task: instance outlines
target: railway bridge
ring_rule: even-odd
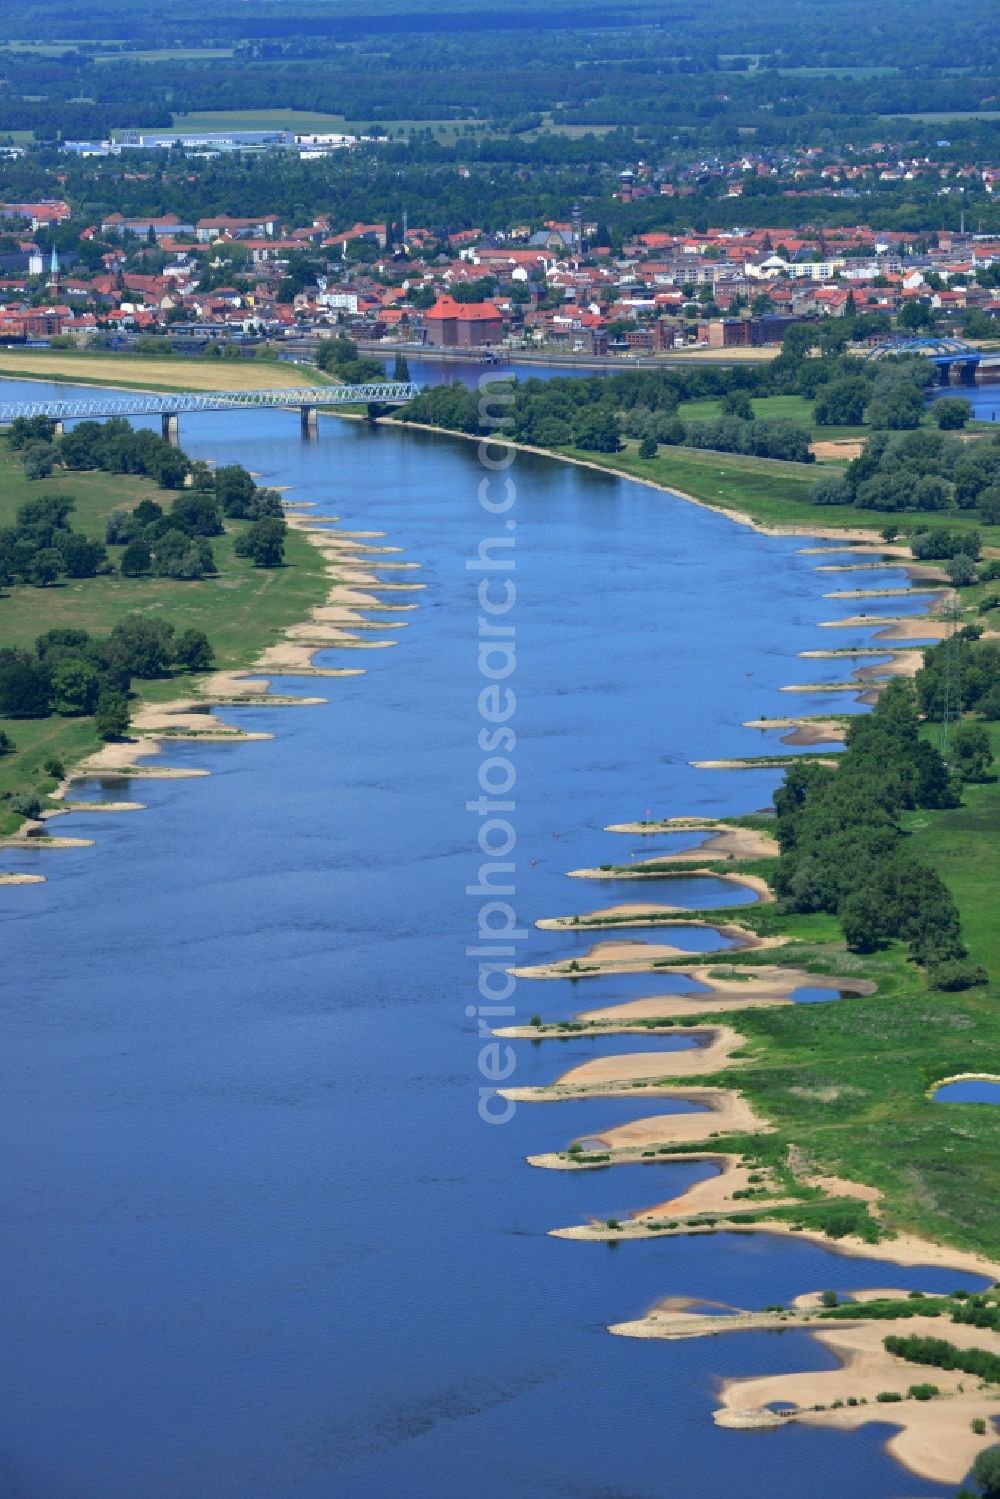
[[[161,416],[163,437],[176,444],[179,439],[179,419],[183,413],[207,411],[251,411],[265,409],[299,409],[303,431],[307,436],[316,432],[318,409],[364,406],[372,416],[382,407],[403,405],[417,395],[420,387],[409,381],[388,381],[351,385],[332,385],[270,389],[165,393],[128,392],[111,388],[105,396],[96,393],[84,399],[0,402],[0,427],[10,425],[16,418],[46,417],[55,422],[59,431],[67,421],[90,420],[112,417]]]

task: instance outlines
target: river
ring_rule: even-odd
[[[887,1426],[848,1435],[791,1426],[764,1434],[715,1429],[710,1418],[719,1376],[832,1366],[832,1358],[801,1331],[665,1344],[610,1337],[604,1328],[676,1293],[759,1307],[810,1289],[894,1285],[952,1290],[956,1273],[891,1268],[788,1239],[728,1234],[608,1246],[551,1239],[546,1229],[662,1201],[708,1170],[694,1163],[572,1174],[529,1169],[523,1157],[656,1110],[634,1097],[521,1106],[503,1127],[480,1121],[475,960],[478,817],[465,808],[479,793],[476,548],[495,531],[476,499],[483,472],[471,443],[327,419],[315,444],[302,443],[294,412],[184,416],[181,441],[193,456],[244,464],[419,560],[427,587],[396,648],[318,658],[367,668],[355,679],[278,679],[278,691],[328,693],[325,707],[225,709],[225,719],[276,735],[246,746],[168,745],[165,761],[211,769],[204,780],[133,782],[142,814],[64,817],[58,831],[97,839],[94,847],[11,856],[6,867],[45,868],[47,884],[0,890],[5,1002],[0,1013],[0,1106],[5,1230],[0,1488],[33,1499],[467,1499],[657,1499],[661,1496],[937,1499],[950,1491],[905,1475],[881,1450]],[[695,771],[692,759],[761,753],[777,735],[741,729],[742,721],[789,711],[781,685],[821,674],[796,652],[832,643],[818,622],[854,612],[856,601],[822,599],[839,575],[817,573],[800,540],[766,538],[703,509],[612,477],[521,454],[514,465],[516,537],[516,896],[523,962],[586,950],[584,936],[534,930],[533,920],[635,895],[566,879],[564,871],[666,846],[602,833],[604,824],[656,814],[732,815],[767,803],[777,773]],[[556,1018],[616,997],[662,992],[686,982],[630,976],[518,984],[518,1016]],[[631,1037],[518,1044],[515,1083],[545,1082],[587,1056],[637,1049]],[[844,708],[844,695],[805,695],[794,711]],[[701,905],[699,880],[674,883],[672,901]],[[697,952],[712,938],[693,926],[671,938]],[[836,646],[863,646],[865,630],[841,629]],[[853,587],[895,575],[847,574]]]

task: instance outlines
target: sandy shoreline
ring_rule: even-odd
[[[126,801],[94,803],[71,800],[72,785],[90,778],[186,779],[208,776],[208,769],[150,763],[172,740],[243,744],[272,739],[272,734],[239,729],[223,721],[215,710],[226,705],[309,706],[326,702],[324,697],[272,695],[270,676],[279,673],[334,678],[364,674],[361,667],[319,667],[312,664],[318,651],[330,649],[367,649],[394,645],[396,640],[364,639],[354,631],[401,630],[409,621],[368,620],[358,608],[389,611],[410,610],[417,604],[384,604],[377,594],[382,590],[418,589],[426,586],[416,582],[383,582],[372,569],[417,569],[419,563],[381,560],[387,554],[399,554],[401,548],[368,544],[383,533],[338,532],[320,524],[336,518],[303,514],[314,502],[286,502],[285,517],[289,527],[303,533],[322,555],[329,586],[325,600],[312,608],[309,619],[287,626],[280,640],[267,647],[246,668],[215,671],[201,678],[199,695],[143,706],[133,713],[129,735],[107,742],[69,767],[64,779],[51,795],[57,805],[44,811],[44,821],[59,815],[122,812],[141,809],[143,803]],[[42,824],[28,821],[0,846],[40,849],[89,846],[94,840],[45,836]],[[0,873],[0,885],[40,884],[45,876]],[[358,582],[374,592],[356,590]]]

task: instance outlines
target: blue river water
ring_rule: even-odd
[[[328,420],[315,444],[302,443],[294,412],[183,417],[182,444],[195,456],[246,465],[357,530],[384,530],[428,584],[395,649],[321,654],[319,663],[364,666],[357,678],[276,680],[278,691],[326,694],[325,706],[225,709],[225,719],[276,736],[250,745],[170,744],[165,762],[211,770],[203,780],[131,782],[143,813],[66,816],[57,831],[96,839],[94,847],[9,855],[3,867],[45,870],[48,883],[0,890],[4,1001],[0,1015],[0,1111],[4,1244],[0,1491],[33,1499],[427,1499],[700,1498],[941,1499],[950,1491],[904,1474],[881,1450],[889,1425],[851,1435],[792,1427],[765,1434],[717,1430],[710,1419],[720,1378],[833,1363],[805,1333],[763,1333],[668,1344],[610,1337],[605,1327],[680,1293],[756,1308],[806,1290],[881,1285],[947,1290],[970,1279],[945,1270],[902,1270],[789,1239],[733,1234],[607,1245],[553,1239],[547,1229],[661,1203],[714,1169],[704,1163],[655,1163],[570,1174],[530,1168],[523,1159],[628,1120],[697,1106],[621,1097],[521,1105],[502,1127],[480,1120],[476,974],[478,846],[479,697],[477,575],[466,567],[485,536],[516,537],[515,889],[520,963],[585,954],[594,934],[535,930],[536,918],[649,897],[691,907],[720,903],[718,880],[580,882],[567,869],[652,856],[676,841],[605,834],[605,824],[659,815],[730,815],[766,805],[778,774],[694,770],[692,760],[761,753],[779,738],[742,722],[789,712],[785,683],[846,676],[856,662],[798,660],[799,650],[867,644],[866,628],[818,629],[855,611],[856,601],[823,599],[840,575],[816,573],[798,538],[768,538],[645,487],[521,454],[514,465],[516,531],[501,533],[476,501],[482,470],[473,444]],[[618,999],[698,990],[688,978],[631,974],[518,983],[515,1018],[558,1019]],[[589,1057],[696,1045],[695,1033],[515,1043],[514,1084],[545,1083]],[[709,927],[672,927],[669,940],[697,955],[724,945]],[[821,712],[833,694],[797,695],[795,711]],[[121,799],[121,783],[85,787],[90,797]]]

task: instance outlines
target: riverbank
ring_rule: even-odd
[[[274,697],[266,678],[253,674],[286,672],[328,678],[358,675],[364,667],[315,667],[312,658],[322,649],[362,650],[396,643],[375,637],[379,630],[402,630],[407,622],[394,616],[416,604],[383,602],[372,591],[417,589],[416,581],[397,581],[398,570],[417,566],[395,560],[398,548],[378,545],[379,533],[334,531],[335,517],[309,515],[311,502],[286,503],[285,561],[280,568],[256,569],[235,555],[240,523],[227,522],[223,535],[212,539],[218,573],[195,584],[165,579],[99,575],[42,590],[21,586],[16,589],[17,610],[4,613],[4,645],[30,649],[40,633],[51,628],[83,629],[100,635],[128,614],[155,609],[172,624],[205,630],[215,653],[215,670],[134,680],[130,732],[101,744],[91,717],[61,717],[0,720],[15,748],[0,758],[0,796],[34,798],[42,804],[38,818],[0,809],[0,829],[8,847],[50,849],[59,845],[45,826],[51,817],[67,812],[73,785],[84,779],[112,775],[160,779],[207,774],[194,768],[178,770],[154,761],[170,741],[250,742],[267,736],[233,728],[211,714],[218,707],[266,702],[271,706],[310,705],[324,698]],[[25,502],[58,493],[74,500],[73,522],[89,535],[101,536],[110,511],[165,496],[149,479],[96,472],[57,471],[50,479],[29,482],[4,441],[0,442],[0,524]],[[371,620],[358,606],[385,613]],[[3,883],[28,884],[28,878],[10,878]]]
[[[861,510],[854,506],[814,507],[809,498],[812,486],[825,474],[842,472],[838,464],[804,464],[678,447],[661,447],[653,460],[639,459],[637,443],[627,442],[623,451],[615,454],[592,453],[570,448],[545,448],[500,437],[490,439],[424,423],[402,421],[399,417],[386,416],[376,419],[382,423],[477,443],[487,440],[520,451],[618,476],[719,512],[736,523],[770,536],[798,535],[884,547],[880,527],[898,521],[898,513]],[[988,545],[1000,545],[1000,525],[983,526],[974,512],[948,511],[947,525],[960,530],[979,528]]]
[[[513,1101],[543,1105],[569,1097],[638,1096],[697,1105],[697,1112],[655,1114],[592,1133],[567,1149],[528,1157],[531,1166],[563,1170],[588,1170],[680,1158],[719,1163],[719,1175],[651,1208],[550,1230],[555,1237],[606,1243],[727,1231],[800,1237],[842,1252],[909,1266],[928,1265],[1000,1279],[1000,1216],[987,1206],[994,1199],[996,1110],[963,1108],[959,1125],[932,1098],[941,1080],[972,1073],[949,1060],[1000,1055],[994,987],[932,995],[897,943],[869,957],[847,954],[838,922],[828,916],[763,914],[758,903],[733,924],[728,913],[687,912],[689,926],[710,925],[735,944],[721,957],[734,977],[718,982],[715,967],[681,967],[676,950],[651,943],[608,941],[568,959],[523,965],[513,971],[522,979],[588,979],[605,974],[662,971],[698,978],[712,994],[652,996],[579,1012],[572,1023],[533,1024],[537,1042],[569,1032],[664,1031],[680,1022],[713,1038],[703,1049],[614,1055],[577,1065],[545,1086],[506,1090]],[[806,1418],[854,1427],[882,1412],[878,1396],[901,1365],[881,1347],[885,1326],[859,1316],[855,1334],[868,1362],[845,1359],[846,1378],[788,1374],[727,1385],[718,1424],[752,1428]],[[961,1481],[976,1453],[993,1442],[1000,1395],[964,1394],[960,1375],[939,1380],[940,1400],[903,1399],[899,1431],[888,1450],[915,1473],[949,1483]],[[654,858],[567,871],[589,879],[663,879],[696,873],[767,883],[776,846],[754,817],[746,822],[673,817],[610,827],[628,835],[700,832],[697,847]],[[777,964],[795,962],[807,988],[837,966],[857,971],[867,982],[865,996],[822,1004],[796,1004],[794,989],[759,971],[756,944],[778,946]],[[672,924],[672,908],[658,903],[612,906],[583,915],[535,921],[547,931]],[[963,807],[946,814],[923,810],[913,826],[923,831],[945,814],[981,843],[1000,822],[1000,793],[996,782],[967,788]],[[758,1313],[734,1320],[712,1316],[678,1333],[673,1313],[667,1331],[653,1316],[610,1329],[636,1336],[687,1336],[766,1324]],[[941,638],[941,620],[885,621],[880,637]],[[912,673],[922,653],[908,650],[881,671]],[[983,941],[983,925],[959,905],[973,946]],[[998,1336],[968,1327],[965,1345],[977,1349]],[[770,725],[810,738],[807,724],[782,719]],[[871,685],[870,673],[861,670],[844,688],[860,692]],[[840,737],[844,726],[825,721],[815,739]],[[780,1415],[767,1408],[776,1400],[791,1402],[792,1411]],[[917,1386],[926,1371],[909,1367],[907,1379]],[[836,1348],[841,1330],[822,1339]],[[762,764],[761,757],[726,764]],[[876,1408],[861,1413],[862,1396]]]

